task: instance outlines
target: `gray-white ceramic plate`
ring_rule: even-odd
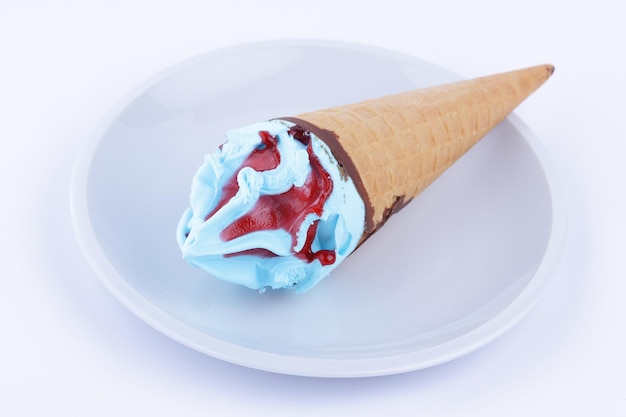
[[[262,294],[215,279],[183,262],[175,238],[176,223],[186,206],[191,179],[204,156],[223,141],[225,129],[273,118],[459,79],[455,75],[420,59],[371,47],[320,41],[282,41],[246,45],[208,53],[171,67],[128,94],[86,142],[77,159],[72,187],[72,202],[75,230],[86,256],[104,285],[132,312],[168,336],[209,355],[249,367],[290,374],[332,377],[372,376],[416,370],[454,359],[488,343],[516,323],[540,297],[558,257],[565,230],[564,209],[551,167],[536,137],[514,114],[508,118],[319,285],[304,295],[281,291]]]

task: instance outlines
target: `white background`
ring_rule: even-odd
[[[3,197],[0,207],[0,416],[269,415],[275,416],[338,415],[521,416],[626,416],[626,269],[623,252],[626,247],[626,170],[623,159],[626,152],[625,3],[620,1],[456,1],[406,2],[387,0],[379,2],[323,0],[313,2],[232,0],[227,2],[193,1],[0,1],[0,187]],[[557,66],[553,78],[516,112],[542,140],[560,175],[569,215],[568,234],[561,262],[545,295],[525,319],[499,339],[472,354],[440,366],[401,375],[361,379],[318,379],[271,374],[222,362],[178,344],[138,320],[106,291],[84,260],[72,231],[69,204],[71,168],[81,143],[106,112],[133,87],[164,68],[213,49],[249,42],[289,38],[327,39],[374,45],[417,56],[468,78],[548,62]]]

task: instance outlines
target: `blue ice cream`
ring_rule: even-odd
[[[204,163],[193,177],[189,208],[184,212],[177,229],[177,238],[184,260],[220,279],[261,291],[267,288],[295,288],[299,293],[310,289],[339,265],[359,244],[364,232],[366,207],[352,180],[345,174],[327,145],[313,133],[292,122],[284,120],[272,120],[228,131],[226,135],[227,141],[214,152],[206,156]]]

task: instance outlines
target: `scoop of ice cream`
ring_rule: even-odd
[[[177,239],[185,260],[219,278],[255,289],[295,287],[299,293],[308,290],[328,274],[357,247],[364,231],[365,209],[363,201],[350,178],[345,175],[327,145],[308,130],[285,120],[274,120],[227,131],[227,141],[213,153],[206,156],[205,161],[193,178],[189,207],[180,220],[177,232]]]

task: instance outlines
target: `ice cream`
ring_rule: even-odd
[[[351,178],[344,173],[326,144],[313,134],[289,121],[271,120],[227,132],[227,141],[214,153],[206,156],[205,162],[192,180],[191,207],[185,211],[178,228],[178,241],[186,261],[222,279],[256,289],[294,287],[301,292],[310,288],[331,271],[355,249],[364,231],[365,215],[364,203]]]
[[[177,237],[185,260],[219,278],[262,291],[267,288],[294,288],[300,292],[308,290],[326,276],[386,222],[389,217],[403,207],[500,122],[519,104],[547,80],[554,70],[550,64],[398,94],[260,123],[227,132],[227,141],[212,154],[206,156],[205,163],[193,178],[190,205],[179,222]]]

